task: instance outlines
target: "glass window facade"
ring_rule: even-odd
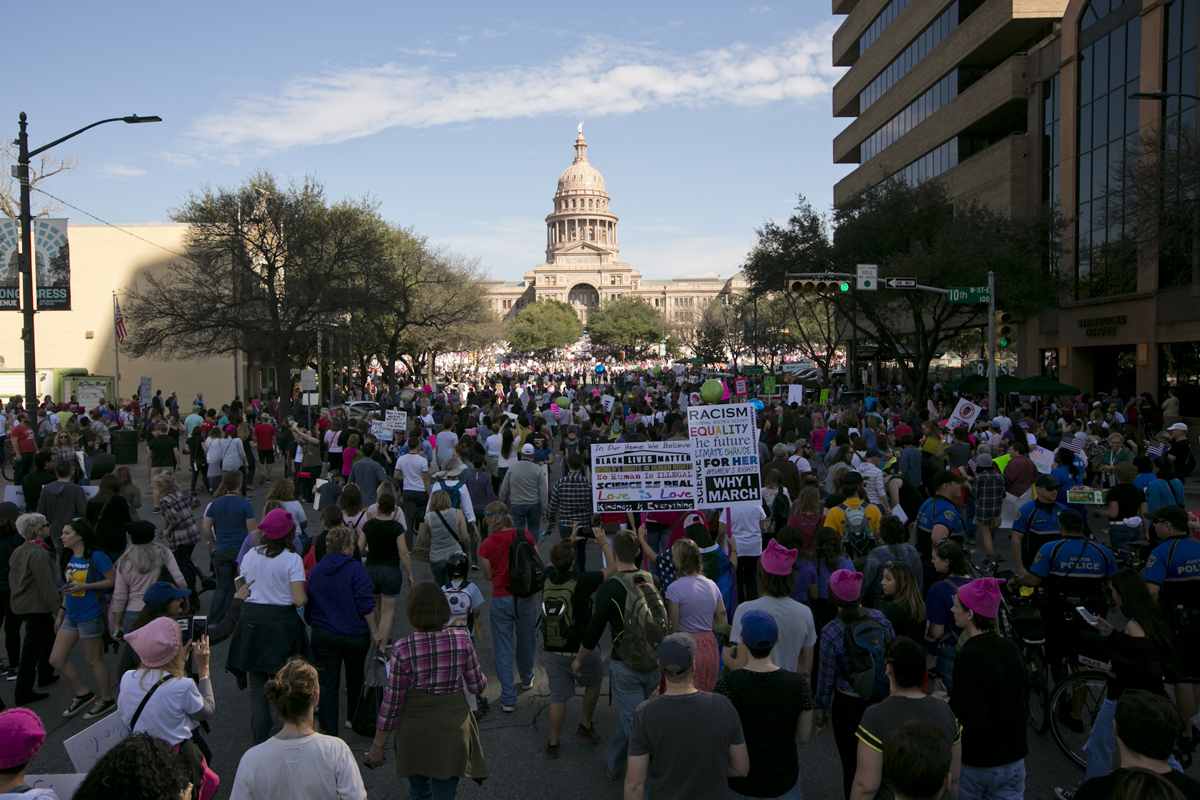
[[[1085,10],[1081,18],[1080,25],[1080,31],[1087,30],[1117,8],[1130,0],[1093,0]]]
[[[909,4],[912,0],[892,0],[880,13],[872,23],[860,37],[858,50],[860,57]]]
[[[1164,177],[1163,198],[1158,227],[1160,239],[1159,287],[1165,288],[1189,285],[1192,280],[1195,243],[1196,188],[1193,181],[1196,120],[1196,100],[1185,97],[1169,97],[1164,102],[1163,171]],[[1200,0],[1177,0],[1168,7],[1165,31],[1163,92],[1195,95],[1197,91],[1197,41],[1200,24]]]
[[[955,166],[959,163],[959,143],[957,136],[932,150],[895,174],[902,178],[910,185],[915,185],[935,177]]]
[[[958,96],[959,87],[959,70],[954,70],[940,80],[920,97],[901,112],[886,123],[860,145],[860,163],[864,163],[892,144],[935,112]]]
[[[1061,153],[1060,146],[1060,91],[1061,83],[1059,74],[1055,74],[1051,79],[1043,82],[1043,113],[1042,118],[1043,130],[1042,153],[1042,202],[1053,208],[1059,203],[1059,169]]]
[[[960,24],[960,0],[956,0],[929,26],[859,94],[859,114],[863,113],[955,29]],[[961,17],[965,19],[965,12]]]
[[[1077,300],[1136,292],[1137,278],[1135,183],[1125,175],[1125,153],[1137,153],[1138,101],[1128,99],[1128,95],[1139,91],[1141,20],[1136,14],[1120,14],[1128,20],[1114,27],[1108,15],[1121,13],[1121,4],[1115,0],[1095,0],[1085,12],[1081,26],[1079,69],[1079,85],[1076,280],[1075,292]],[[1098,37],[1081,35],[1084,25],[1098,25],[1097,31],[1109,30]],[[1108,13],[1088,22],[1100,10]]]

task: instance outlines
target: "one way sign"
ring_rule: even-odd
[[[913,278],[886,278],[886,288],[893,289],[911,289],[917,287],[917,280]]]

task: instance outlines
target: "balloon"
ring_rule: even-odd
[[[761,413],[765,408],[765,404],[761,400],[757,399],[752,399],[751,404],[755,407],[756,411]]]
[[[415,390],[409,388],[403,389],[400,394],[401,401],[408,402],[413,400],[416,394]]]
[[[606,370],[605,369],[603,365],[597,365],[594,371],[598,374],[602,373]]]
[[[570,400],[564,396],[559,396],[555,401],[556,405],[561,408],[565,409],[570,406]]]
[[[652,370],[652,373],[657,376],[657,375],[661,375],[662,371],[662,367],[658,365],[655,365]]]
[[[422,389],[421,391],[427,394],[432,392],[432,388],[431,385],[425,385]]]
[[[716,379],[710,379],[702,385],[700,393],[702,399],[707,402],[714,403],[723,399],[723,395],[727,396],[728,393],[724,383]]]

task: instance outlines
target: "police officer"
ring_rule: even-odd
[[[1035,499],[1022,506],[1012,528],[1011,547],[1017,574],[1028,571],[1036,555],[1045,544],[1057,541],[1061,538],[1059,521],[1061,512],[1068,510],[1067,506],[1056,501],[1059,484],[1051,475],[1040,475],[1034,482]]]
[[[954,538],[961,546],[963,542],[964,525],[957,507],[950,499],[959,497],[964,478],[948,470],[939,470],[932,478],[934,495],[924,502],[918,511],[916,523],[917,529],[916,546],[921,558],[925,588],[933,586],[940,578],[932,563],[932,548],[946,538]]]
[[[1160,541],[1147,560],[1144,575],[1150,595],[1159,601],[1175,639],[1180,673],[1174,677],[1177,708],[1184,724],[1184,739],[1196,739],[1191,720],[1200,708],[1200,691],[1196,688],[1200,680],[1200,542],[1190,537],[1187,513],[1178,505],[1162,506],[1151,515],[1157,537]]]
[[[1047,665],[1056,665],[1079,653],[1079,633],[1094,631],[1082,618],[1076,608],[1083,605],[1095,617],[1107,616],[1106,582],[1117,570],[1115,557],[1107,547],[1084,538],[1084,519],[1077,511],[1066,509],[1058,513],[1059,536],[1057,540],[1044,543],[1035,554],[1028,570],[1022,569],[1015,581],[1022,586],[1044,587],[1045,595],[1041,610],[1045,631]],[[1083,724],[1072,704],[1063,704],[1059,709],[1059,719],[1075,732],[1083,732]]]

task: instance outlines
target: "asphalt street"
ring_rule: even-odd
[[[548,691],[539,662],[533,689],[520,694],[515,713],[501,713],[488,624],[485,619],[479,653],[489,684],[485,693],[493,709],[480,724],[489,777],[481,787],[469,782],[460,786],[461,798],[570,798],[574,800],[614,800],[622,796],[620,784],[606,778],[604,747],[577,740],[572,735],[578,721],[579,703],[569,704],[559,760],[546,759]],[[247,695],[238,689],[233,675],[224,671],[227,643],[213,647],[212,670],[217,709],[210,721],[211,734],[206,738],[214,753],[213,767],[223,781],[217,798],[228,798],[241,754],[252,746]],[[80,717],[66,721],[61,715],[71,701],[72,691],[61,679],[50,688],[51,698],[29,706],[42,717],[49,735],[30,772],[55,774],[75,772],[61,743],[91,725]],[[1040,736],[1029,732],[1027,799],[1053,798],[1055,786],[1074,786],[1084,774],[1058,750],[1049,733]],[[841,770],[832,734],[828,729],[800,748],[801,782],[805,798],[841,798]],[[370,798],[407,798],[407,782],[396,779],[390,748],[387,764],[377,770],[361,769]],[[609,705],[607,677],[594,723],[606,741],[617,726],[617,712]],[[133,470],[145,496],[141,515],[162,527],[162,519],[152,514],[143,443],[141,463]],[[371,742],[347,729],[338,731],[361,761]],[[403,613],[404,596],[400,598],[391,637],[400,638],[412,630]],[[95,683],[78,646],[72,656],[90,687]],[[479,572],[471,573],[486,598],[492,589]],[[207,569],[208,556],[205,544],[196,550],[195,561]],[[427,564],[414,564],[419,579],[433,580]],[[0,696],[11,705],[13,682],[3,682]],[[260,512],[266,488],[260,488],[249,495]],[[996,552],[1008,553],[1007,534],[1001,530]],[[121,676],[115,674],[116,656],[107,656],[115,689]],[[552,541],[543,538],[541,550],[545,557]],[[609,646],[607,633],[601,648],[607,661]],[[206,593],[201,597],[206,611],[212,595]],[[1188,772],[1200,780],[1200,764]],[[1196,500],[1189,497],[1188,508],[1200,506]]]

